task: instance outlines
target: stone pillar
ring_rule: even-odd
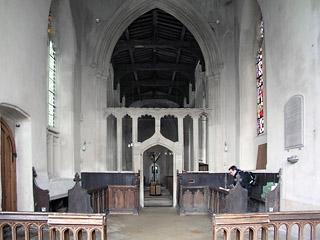
[[[181,172],[184,168],[184,151],[183,134],[183,116],[177,116],[178,118],[178,138],[179,150],[179,155],[177,155],[177,162],[181,161],[180,163],[180,167],[178,168]]]
[[[161,117],[159,116],[155,116],[155,133],[160,133],[161,123]]]
[[[117,116],[117,171],[121,171],[122,169],[122,116]]]
[[[100,166],[98,167],[101,168],[96,170],[107,170],[107,140],[106,136],[107,130],[106,118],[105,118],[103,110],[107,105],[107,91],[108,75],[101,75],[99,80],[97,77],[97,81],[96,90],[98,96],[97,101],[97,108],[96,129],[97,133],[96,138],[97,143],[95,144],[96,148],[96,166]]]
[[[140,148],[138,142],[138,135],[137,137],[138,129],[138,117],[136,116],[131,116],[132,118],[132,141],[133,145],[132,150],[132,161],[133,171],[137,173],[140,168]]]
[[[178,116],[178,143],[179,141],[182,145],[183,143],[183,118],[182,116]]]
[[[193,147],[194,151],[193,162],[193,171],[198,171],[199,169],[199,129],[198,116],[193,116]]]
[[[193,158],[192,154],[192,150],[193,148],[192,143],[193,135],[191,129],[191,121],[188,121],[187,127],[188,129],[187,128],[188,134],[188,169],[185,170],[191,171],[192,167],[192,158]]]
[[[200,116],[201,124],[201,148],[200,146],[201,151],[201,155],[200,159],[202,160],[202,163],[206,164],[207,162],[207,118],[204,114]]]
[[[208,154],[207,161],[209,164],[209,172],[225,170],[223,167],[222,163],[220,163],[224,149],[224,143],[222,133],[223,126],[222,128],[221,123],[221,90],[220,75],[218,71],[214,75],[207,77],[208,94],[209,102],[208,100],[209,106],[207,106],[213,110],[208,113],[208,117],[210,121],[208,125],[208,140],[210,143],[210,148],[208,148]]]

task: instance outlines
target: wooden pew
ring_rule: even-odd
[[[140,173],[90,173],[86,172],[81,174],[82,178],[82,184],[87,191],[91,198],[91,205],[93,208],[93,212],[103,212],[111,214],[123,213],[128,214],[138,214],[140,207],[139,201],[140,193],[139,189],[140,185],[139,181],[140,177]]]
[[[49,190],[45,190],[40,188],[37,183],[36,180],[37,174],[35,169],[34,167],[32,168],[33,174],[33,187],[34,205],[34,211],[37,212],[48,212],[49,210],[49,200],[50,202]]]
[[[93,213],[93,211],[90,200],[90,195],[89,195],[87,190],[83,189],[80,185],[80,177],[78,173],[76,173],[75,176],[74,181],[76,182],[74,187],[68,191],[68,212],[73,213]]]
[[[228,191],[226,189],[232,182],[234,178],[227,173],[183,173],[178,175],[178,189],[179,197],[178,201],[179,207],[179,211],[181,215],[192,214],[202,214],[206,213],[210,215],[217,213],[236,213],[257,212],[280,211],[280,184],[272,191],[266,193],[266,198],[262,200],[261,196],[263,185],[265,185],[267,181],[279,182],[279,173],[257,173],[258,184],[252,188],[253,194],[248,197],[247,190],[242,188],[240,184]]]

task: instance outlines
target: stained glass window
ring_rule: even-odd
[[[265,129],[264,118],[264,88],[263,59],[263,47],[264,29],[264,25],[263,20],[260,21],[259,30],[259,39],[258,45],[259,43],[258,49],[256,66],[257,74],[256,72],[257,93],[257,133],[258,135],[263,134]]]
[[[48,32],[50,35],[52,28],[52,18],[51,11],[49,12],[48,21]]]
[[[50,40],[49,49],[49,58],[48,63],[49,61],[48,78],[48,125],[52,127],[55,127],[56,121],[55,123],[56,117],[56,54],[53,42],[51,41]]]

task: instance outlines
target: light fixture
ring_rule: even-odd
[[[133,144],[130,140],[128,143],[128,148],[134,147],[133,146]]]
[[[228,152],[228,146],[226,140],[224,146],[224,151],[227,152]]]
[[[298,162],[299,158],[299,157],[295,155],[296,156],[293,156],[287,157],[287,161],[290,163],[294,163]]]
[[[86,151],[86,142],[85,140],[82,146],[82,151]]]
[[[174,155],[173,154],[173,152],[169,150],[166,150],[164,154],[170,156]]]
[[[146,46],[142,45],[136,45],[133,47],[137,49],[140,48],[144,48]]]

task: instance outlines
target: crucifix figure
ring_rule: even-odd
[[[158,160],[161,154],[161,152],[156,152],[158,153],[153,152],[149,152],[148,154],[151,160],[152,162],[153,160],[153,169],[152,167],[153,180],[155,183],[156,179],[156,163]]]

